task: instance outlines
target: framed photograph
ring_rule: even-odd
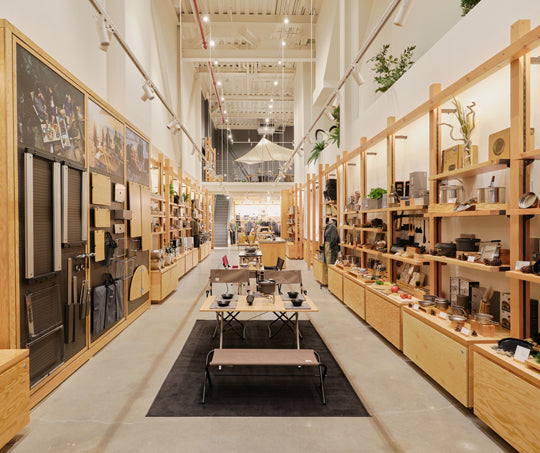
[[[145,186],[149,186],[149,143],[133,131],[128,127],[126,127],[126,175],[128,181],[133,181]]]
[[[497,244],[492,245],[490,244],[491,245],[486,245],[482,246],[481,251],[481,258],[482,262],[485,259],[489,260],[493,260],[494,258],[499,257],[500,246],[501,245]]]
[[[89,99],[88,104],[88,151],[89,165],[91,170],[124,179],[124,146],[123,123],[118,120],[99,105]]]
[[[84,166],[85,162],[85,121],[84,94],[21,45],[17,44],[16,48],[17,86],[17,140],[20,145],[46,152],[53,154],[59,158]]]

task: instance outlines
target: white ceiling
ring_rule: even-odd
[[[278,128],[293,125],[294,93],[294,75],[298,63],[313,61],[315,44],[311,37],[315,35],[315,27],[322,0],[195,0],[199,11],[208,48],[204,49],[197,19],[194,13],[194,0],[181,0],[178,10],[182,32],[182,57],[184,62],[192,62],[196,71],[200,75],[203,94],[210,102],[211,117],[216,128],[255,129],[265,122],[266,117]],[[225,97],[220,111],[208,63],[210,61],[216,82],[222,83],[218,87],[219,97]],[[205,15],[210,19],[206,24],[202,19]],[[212,48],[209,44],[211,39],[215,44]],[[314,14],[309,14],[312,6]],[[285,18],[289,21],[286,25]]]

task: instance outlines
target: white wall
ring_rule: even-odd
[[[0,17],[8,20],[99,96],[111,105],[150,138],[153,145],[175,162],[181,162],[180,137],[174,137],[166,127],[171,118],[157,98],[146,102],[140,101],[142,77],[113,38],[108,53],[99,50],[95,20],[95,11],[87,0],[20,0],[14,1],[0,0]],[[133,0],[102,0],[102,4],[124,38],[153,81],[175,110],[178,106],[178,60],[179,50],[176,14],[171,1]],[[185,110],[186,126],[196,141],[200,143],[200,105],[197,109],[192,107]],[[198,175],[194,168],[189,168],[191,175]],[[198,96],[196,104],[201,104]]]

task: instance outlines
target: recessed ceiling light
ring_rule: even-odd
[[[209,43],[211,47],[214,47],[215,45],[215,41],[214,40],[210,40],[210,43]]]
[[[222,96],[221,99],[222,102],[226,99]]]
[[[273,108],[273,104],[269,104],[269,108],[272,109]]]
[[[223,110],[225,111],[222,113],[227,114],[227,110]]]
[[[208,15],[204,15],[203,17],[203,21],[206,23],[210,22],[209,21],[209,17]]]
[[[230,140],[232,138],[232,134],[229,134],[228,137]]]
[[[285,17],[284,20],[284,24],[288,24],[289,22],[289,21],[288,17]]]
[[[270,100],[271,103],[275,101],[274,100],[272,97]]]
[[[266,118],[265,121],[267,123],[269,123],[269,118]]]
[[[283,40],[282,39],[282,43],[281,43],[283,47],[286,46],[286,42]]]
[[[274,86],[277,86],[278,85],[278,81],[274,81]]]
[[[215,63],[213,64],[217,66],[218,64],[218,60],[216,60],[213,62]]]
[[[281,67],[282,62],[280,59],[278,62],[278,66],[279,64]]]
[[[267,131],[268,129],[268,127],[265,127],[264,130]]]
[[[227,119],[225,119],[225,122],[228,123],[230,121]]]
[[[218,80],[217,83],[218,86],[221,86],[222,84],[222,82]]]

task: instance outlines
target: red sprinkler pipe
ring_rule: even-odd
[[[193,3],[198,22],[201,35],[202,39],[203,47],[206,51],[207,48],[207,45],[202,25],[198,8],[196,0],[193,0]]]
[[[211,63],[212,62],[208,61],[208,66],[212,79],[215,92],[222,118],[222,123],[225,124],[225,122],[221,103],[214,74]]]

